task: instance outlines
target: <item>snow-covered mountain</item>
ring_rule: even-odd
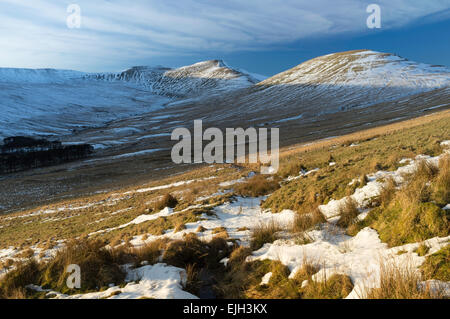
[[[165,96],[182,98],[224,93],[229,91],[248,87],[259,82],[259,79],[252,75],[244,73],[229,67],[222,60],[211,60],[197,63],[189,66],[173,69],[162,67],[152,67],[140,66],[129,69],[119,73],[108,73],[92,74],[85,76],[85,78],[115,82],[123,82],[135,84],[144,87],[152,92],[152,93]]]
[[[107,73],[95,74],[66,70],[44,69],[26,69],[0,68],[0,138],[15,135],[60,135],[69,134],[75,129],[102,126],[107,122],[154,111],[162,108],[167,104],[179,99],[196,98],[200,96],[211,96],[251,86],[260,81],[251,75],[227,67],[222,61],[215,60],[197,63],[193,65],[175,69],[160,67],[135,67],[119,73]]]
[[[293,133],[292,125],[296,126],[297,134],[310,134],[306,130],[323,133],[326,127],[333,128],[333,134],[339,134],[339,126],[352,127],[356,125],[379,123],[415,116],[428,109],[436,109],[450,106],[450,69],[440,66],[434,66],[410,61],[392,54],[376,52],[368,50],[358,50],[325,55],[305,62],[293,68],[262,81],[248,88],[241,89],[222,96],[214,96],[200,101],[180,103],[179,107],[184,110],[189,109],[194,114],[204,114],[203,119],[211,123],[238,124],[243,123],[248,126],[270,125],[290,127],[289,133]],[[320,121],[325,121],[319,127],[315,128]]]
[[[73,80],[82,78],[86,74],[78,71],[69,70],[47,69],[35,69],[13,68],[0,68],[0,83],[33,83],[37,84],[60,83],[64,83]]]
[[[264,80],[258,76],[227,66],[223,61],[217,60],[206,61],[175,69],[160,67],[136,67],[117,73],[85,73],[73,71],[44,69],[38,70],[16,69],[0,69],[0,137],[16,135],[65,135],[69,141],[82,141],[102,145],[134,144],[149,137],[167,139],[168,134],[174,126],[188,125],[195,119],[201,118],[210,126],[236,125],[247,126],[269,125],[289,128],[286,134],[296,138],[310,134],[319,136],[344,134],[344,128],[383,123],[420,114],[425,110],[449,107],[450,97],[450,70],[444,67],[416,63],[394,55],[366,50],[330,54],[307,61],[291,69]],[[87,127],[92,129],[74,136],[73,131],[84,132]],[[106,135],[109,143],[104,143]]]
[[[287,94],[286,98],[307,101],[312,101],[320,97],[325,97],[337,106],[348,108],[355,107],[363,107],[382,102],[391,101],[407,96],[450,86],[450,70],[441,66],[434,66],[413,62],[395,55],[367,50],[360,50],[326,55],[308,61],[259,83],[258,86],[271,91],[288,91],[292,94]],[[333,111],[333,107],[329,105],[325,111]],[[265,91],[265,95],[272,92]]]

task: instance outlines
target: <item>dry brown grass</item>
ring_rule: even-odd
[[[401,187],[399,194],[404,203],[415,203],[426,202],[430,201],[431,189],[429,184],[434,178],[438,173],[439,170],[438,167],[426,160],[421,160],[418,164],[415,172],[407,176],[405,185]]]
[[[184,268],[186,272],[186,291],[191,292],[189,293],[197,294],[200,288],[201,288],[202,282],[200,278],[200,272],[198,268],[195,264],[187,264]]]
[[[353,284],[349,276],[341,274],[334,274],[329,278],[325,278],[319,282],[310,280],[304,289],[302,295],[302,299],[342,299],[346,297],[353,289]]]
[[[277,234],[282,228],[273,221],[265,223],[262,223],[252,229],[251,234],[251,246],[252,250],[256,250],[262,247],[266,243],[271,243],[277,239]]]
[[[166,207],[174,208],[178,204],[178,200],[172,195],[169,193],[170,194],[165,194],[161,199],[154,204],[154,209],[158,211],[163,209]]]
[[[4,269],[8,269],[14,265],[14,260],[9,258],[7,259],[5,259],[1,264],[2,268]]]
[[[28,248],[24,250],[17,254],[16,256],[20,258],[28,259],[34,256],[34,250],[32,248]]]
[[[201,225],[199,225],[196,230],[197,234],[199,231],[200,233],[206,231],[206,229]]]
[[[137,248],[133,248],[124,251],[128,256],[133,258],[136,266],[140,265],[144,261],[148,262],[149,264],[153,264],[157,263],[163,251],[167,245],[169,241],[168,239],[157,239]],[[125,259],[119,255],[123,253],[123,249],[113,250],[113,253],[117,254],[116,258],[123,260]]]
[[[294,223],[292,229],[293,232],[303,232],[311,229],[317,225],[321,223],[324,223],[326,220],[324,216],[321,212],[318,207],[314,207],[316,208],[312,208],[310,212],[306,213],[296,214],[294,221]]]
[[[300,158],[293,155],[292,159],[288,160],[287,164],[282,166],[276,174],[282,178],[286,178],[290,176],[298,176],[301,170],[306,170],[306,168],[302,163]]]
[[[252,250],[249,248],[242,246],[238,246],[231,252],[227,265],[232,268],[243,264],[244,263],[246,258],[251,254]]]
[[[391,262],[382,262],[380,265],[380,288],[365,288],[363,294],[363,298],[374,299],[428,299],[443,298],[443,291],[440,289],[432,289],[428,286],[423,287],[421,284],[422,280],[420,273],[413,267],[409,265],[399,266]]]
[[[435,253],[427,256],[425,261],[421,267],[421,272],[425,279],[435,279],[443,281],[448,282],[450,281],[450,245],[448,244]]]
[[[356,218],[359,214],[360,213],[357,207],[357,204],[355,200],[350,197],[348,197],[344,202],[344,203],[340,205],[339,210],[340,219],[337,222],[337,226],[341,227],[346,228],[353,224],[354,223]]]
[[[379,200],[378,206],[380,206],[387,207],[388,205],[391,201],[395,194],[397,185],[395,181],[392,177],[388,177],[382,187],[379,197],[378,196]]]
[[[279,183],[275,180],[267,177],[263,175],[255,175],[244,182],[237,184],[234,188],[235,193],[241,196],[246,196],[255,197],[259,196],[266,195],[280,188]]]
[[[207,265],[212,265],[213,262],[217,263],[229,253],[230,249],[226,241],[222,238],[215,238],[209,242],[202,242],[195,234],[191,233],[185,235],[183,239],[170,242],[167,246],[162,256],[162,260],[168,264],[183,268],[185,265],[194,264],[198,267],[203,267]]]
[[[432,198],[439,206],[444,206],[450,202],[450,156],[448,154],[440,158],[439,165],[439,172],[436,177],[432,187],[432,191],[433,193]]]
[[[294,275],[293,279],[298,282],[299,286],[300,285],[306,280],[310,280],[313,275],[319,271],[320,267],[307,259],[304,259],[302,266],[300,269],[298,269]]]
[[[35,283],[39,275],[40,268],[38,263],[33,259],[29,259],[28,261],[16,263],[15,269],[5,274],[2,278],[0,285],[0,298],[19,299],[26,298],[26,293],[25,286],[32,283]]]
[[[176,233],[186,229],[186,227],[184,223],[180,223],[176,225],[174,229],[174,233]]]
[[[75,264],[79,265],[82,270],[81,275],[81,292],[84,291],[98,290],[99,288],[107,286],[111,283],[120,283],[124,280],[125,274],[119,265],[129,261],[127,252],[118,253],[105,248],[105,242],[98,240],[79,240],[67,243],[66,247],[56,253],[54,258],[47,263],[42,265],[43,269],[40,275],[39,283],[44,287],[67,293],[73,292],[66,285],[66,280],[69,274],[65,271],[68,265]]]
[[[212,234],[218,234],[224,232],[226,232],[226,228],[224,227],[217,227],[212,230]]]

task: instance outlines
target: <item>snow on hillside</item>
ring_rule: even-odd
[[[39,83],[43,84],[54,83],[61,83],[66,82],[70,80],[79,79],[83,77],[85,73],[77,71],[68,70],[46,69],[36,69],[14,68],[0,68],[0,83]]]
[[[240,120],[250,122],[255,125],[270,124],[284,126],[294,123],[310,123],[319,119],[324,115],[389,102],[389,112],[409,115],[411,108],[426,110],[445,106],[450,96],[450,71],[445,68],[412,62],[394,55],[370,51],[353,51],[326,55],[303,63],[298,66],[260,82],[261,76],[227,66],[223,61],[217,60],[206,61],[175,69],[160,67],[136,67],[117,73],[99,73],[95,74],[64,70],[40,69],[0,69],[0,138],[16,135],[58,136],[64,141],[93,143],[97,149],[122,144],[133,143],[144,134],[155,138],[159,133],[168,134],[173,127],[165,127],[165,131],[154,131],[147,133],[148,125],[134,128],[135,118],[161,110],[167,110],[162,117],[152,119],[152,128],[158,128],[179,116],[178,126],[185,121],[191,122],[194,116],[201,114],[205,121],[235,122],[237,113]],[[101,131],[89,132],[73,141],[70,137],[74,131],[100,127]],[[111,121],[134,118],[127,123],[116,123]],[[422,99],[410,98],[425,93]]]
[[[219,94],[251,86],[259,81],[250,75],[228,68],[222,61],[214,60],[197,63],[193,65],[175,69],[160,67],[134,67],[120,73],[108,73],[92,74],[67,70],[43,69],[24,69],[0,68],[0,138],[16,135],[66,135],[77,129],[101,126],[110,121],[127,118],[158,110],[179,99],[196,98],[203,95]]]
[[[262,82],[261,85],[274,84],[293,84],[354,85],[369,85],[375,87],[398,87],[419,89],[428,88],[437,88],[450,85],[450,70],[442,66],[433,66],[421,63],[417,63],[392,54],[378,52],[366,50],[330,54],[309,60],[287,71],[274,76]]]
[[[0,138],[16,135],[60,135],[71,134],[72,130],[87,127],[98,127],[109,121],[153,111],[162,108],[164,104],[171,100],[166,97],[158,96],[146,91],[122,85],[118,83],[107,83],[79,80],[64,80],[60,77],[51,80],[46,77],[33,74],[33,77],[26,77],[25,81],[0,82]]]
[[[313,276],[313,280],[321,281],[335,273],[348,275],[355,286],[347,298],[363,298],[365,289],[380,286],[380,262],[391,262],[397,265],[407,265],[416,268],[421,266],[426,257],[436,252],[448,243],[450,237],[434,237],[421,242],[411,243],[390,248],[380,240],[377,231],[368,227],[363,229],[354,238],[345,234],[345,230],[336,226],[337,201],[332,201],[325,205],[319,207],[328,219],[316,229],[306,232],[306,237],[311,239],[305,243],[299,243],[295,236],[291,238],[287,232],[283,232],[279,239],[271,243],[267,243],[248,257],[247,261],[270,259],[278,260],[290,269],[291,279],[303,265],[306,260],[320,266],[320,270]],[[212,208],[213,214],[203,214],[199,220],[187,223],[184,229],[177,232],[173,229],[168,229],[161,235],[146,234],[133,236],[129,243],[135,247],[140,247],[157,239],[166,238],[174,240],[183,239],[186,234],[195,233],[201,240],[209,241],[217,234],[213,231],[219,228],[226,230],[228,236],[244,246],[248,246],[252,229],[260,225],[274,223],[287,231],[295,219],[295,212],[287,209],[275,214],[261,208],[261,203],[267,196],[259,197],[237,197]],[[183,269],[160,263],[153,265],[142,265],[136,268],[127,268],[127,284],[121,288],[112,282],[108,290],[69,296],[35,286],[29,288],[46,292],[48,297],[63,298],[138,298],[142,297],[163,298],[195,298],[195,296],[183,290],[186,282],[186,273]],[[368,199],[377,195],[382,182],[380,178],[390,176],[401,185],[404,181],[403,176],[416,170],[418,161],[425,160],[436,165],[443,156],[450,153],[450,141],[441,141],[442,146],[446,148],[441,155],[434,157],[419,155],[412,159],[403,159],[399,162],[408,164],[392,172],[379,171],[369,175],[369,182],[365,186],[356,189],[352,196],[362,208]],[[170,208],[166,208],[157,213],[139,215],[130,222],[111,229],[102,229],[92,235],[130,226],[180,213],[195,207],[191,206],[177,212]],[[12,248],[0,250],[0,261],[19,256],[20,250]],[[137,192],[150,192],[171,187],[177,185],[190,184],[190,180],[178,183],[138,189]],[[444,287],[446,295],[450,295],[450,283],[432,280],[421,283]],[[74,210],[82,208],[62,206],[58,209],[34,212],[30,214],[50,214],[66,210]],[[416,249],[423,244],[430,248],[424,256],[418,256]],[[113,195],[108,200],[117,200],[131,193],[126,192]],[[36,257],[43,251],[33,245]],[[262,282],[270,280],[270,272],[262,278]],[[365,218],[365,212],[361,212],[359,219]],[[229,259],[225,258],[221,262],[226,265]],[[302,171],[299,176],[303,176],[310,173]],[[208,207],[199,204],[195,208]],[[59,245],[51,253],[63,247]],[[100,204],[110,205],[108,201]]]
[[[149,67],[141,66],[132,68],[119,73],[103,73],[91,75],[87,75],[86,78],[106,81],[132,83],[146,88],[155,94],[176,97],[194,97],[202,95],[209,95],[247,87],[248,87],[260,81],[253,76],[236,70],[229,67],[221,60],[211,60],[200,62],[195,64],[174,69],[159,67]]]
[[[292,87],[292,96],[299,97],[304,100],[315,100],[323,96],[327,96],[332,99],[335,106],[362,107],[382,102],[395,100],[410,95],[450,86],[450,70],[444,67],[413,62],[395,55],[367,50],[331,54],[319,57],[308,61],[259,83],[263,87],[268,87],[272,90],[281,87]]]
[[[410,116],[414,113],[448,106],[450,95],[450,70],[444,67],[427,65],[410,61],[391,54],[363,50],[330,54],[307,61],[293,68],[264,80],[244,90],[240,90],[198,101],[181,101],[177,104],[179,108],[196,110],[204,113],[207,121],[235,122],[238,113],[241,120],[260,125],[271,125],[282,127],[294,124],[305,125],[322,119],[331,120],[330,126],[336,125],[329,115],[354,110],[359,113],[372,117],[371,112],[377,112],[375,108],[389,110],[382,113],[393,117],[392,120],[400,118],[399,114]],[[374,110],[367,109],[367,113],[363,109],[374,105]],[[350,121],[349,126],[355,121]]]
[[[161,264],[147,265],[134,269],[127,269],[126,281],[129,283],[123,287],[113,286],[103,291],[83,294],[68,295],[57,292],[34,285],[29,285],[28,288],[42,292],[46,292],[46,296],[50,298],[61,299],[139,299],[144,298],[167,299],[198,299],[197,297],[183,290],[186,284],[187,277],[185,269],[179,268],[160,263]]]

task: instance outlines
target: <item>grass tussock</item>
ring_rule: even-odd
[[[251,255],[252,251],[251,249],[243,246],[239,246],[234,249],[231,253],[227,264],[230,268],[236,268],[243,264],[248,256]]]
[[[28,248],[24,250],[17,254],[17,257],[21,258],[28,259],[34,256],[34,250],[30,248]]]
[[[440,206],[442,207],[449,203],[450,203],[450,155],[446,155],[441,158],[439,162],[439,171],[432,186],[432,200],[436,202]]]
[[[337,222],[337,226],[341,227],[346,228],[355,223],[355,220],[359,214],[360,213],[358,209],[356,201],[350,197],[349,197],[340,205],[339,210],[340,219]]]
[[[420,161],[417,166],[417,171],[405,176],[405,183],[398,189],[392,180],[387,180],[379,198],[379,206],[372,209],[364,221],[358,221],[353,225],[348,226],[347,231],[348,235],[354,235],[364,227],[372,227],[379,233],[380,239],[391,247],[421,241],[438,236],[443,237],[448,236],[450,232],[449,217],[449,211],[442,209],[446,194],[444,190],[448,178],[447,157],[442,158],[438,167],[427,161]]]
[[[422,285],[422,276],[415,268],[408,265],[400,267],[392,263],[386,263],[382,262],[380,266],[380,288],[364,288],[364,298],[373,299],[428,299],[441,298],[443,297],[441,289],[438,287],[433,289],[428,285]]]
[[[23,262],[17,263],[15,269],[5,274],[0,282],[0,298],[5,299],[22,299],[27,297],[27,292],[25,288],[28,285],[36,282],[40,271],[40,267],[38,263],[33,259],[28,260]]]
[[[169,194],[165,194],[161,199],[154,203],[154,209],[157,211],[164,209],[166,207],[173,208],[177,206],[178,202],[178,201],[173,195]]]
[[[263,175],[255,175],[244,182],[237,184],[234,188],[235,193],[241,196],[251,197],[255,197],[269,194],[280,188],[279,183],[274,178],[270,179]]]
[[[106,289],[110,284],[119,285],[124,284],[125,272],[121,265],[130,264],[136,267],[160,262],[186,269],[188,279],[187,288],[192,292],[197,292],[201,284],[200,275],[204,269],[222,272],[224,266],[219,261],[231,254],[231,249],[225,239],[218,237],[208,242],[200,241],[194,233],[185,236],[183,240],[171,241],[164,239],[153,241],[137,248],[127,245],[122,245],[113,249],[106,246],[106,242],[98,240],[85,240],[71,241],[50,260],[45,262],[38,262],[34,259],[30,259],[17,265],[15,269],[7,273],[0,282],[0,298],[14,298],[25,297],[29,298],[40,297],[36,292],[26,289],[26,286],[32,284],[67,294],[91,292]],[[72,264],[79,265],[81,270],[81,289],[68,289],[66,282],[69,275],[66,271],[67,267]]]
[[[245,257],[248,252],[239,247],[233,254],[234,256],[232,263],[231,258],[227,268],[227,272],[219,282],[216,288],[220,297],[230,299],[242,298],[246,299],[250,298],[273,299],[291,299],[300,297],[298,289],[297,283],[288,278],[290,272],[288,268],[278,261],[264,260],[263,261],[245,262]],[[263,276],[272,271],[272,275],[267,285],[261,285],[261,280]]]
[[[348,296],[348,295],[353,289],[353,284],[349,276],[341,274],[334,274],[329,278],[325,278],[319,282],[312,280],[310,280],[304,289],[302,296],[303,299],[342,299]]]
[[[128,258],[132,257],[134,263],[137,267],[144,261],[149,264],[154,264],[158,262],[161,255],[163,251],[167,245],[169,241],[168,239],[158,239],[147,243],[140,247],[136,248],[132,248],[125,252],[128,256]],[[123,255],[124,253],[121,249],[117,251],[113,251],[117,256],[119,260],[126,260]]]
[[[105,242],[98,240],[86,241],[73,241],[68,243],[66,247],[57,253],[55,257],[43,266],[43,270],[40,275],[39,284],[45,288],[56,290],[65,293],[74,293],[66,286],[66,280],[69,275],[66,271],[67,267],[72,264],[76,264],[80,266],[81,272],[81,288],[78,292],[96,291],[113,283],[117,284],[122,282],[126,275],[119,265],[123,263],[123,258],[125,254],[118,254],[109,249],[105,248]]]
[[[313,275],[319,271],[319,266],[305,259],[301,268],[296,271],[294,275],[293,280],[297,282],[298,284],[302,285],[305,280],[307,281],[311,279]]]
[[[326,220],[324,216],[317,206],[316,208],[312,208],[310,212],[301,214],[296,214],[294,221],[293,228],[292,226],[292,231],[296,233],[303,232],[310,230],[320,223],[324,223]]]
[[[166,263],[172,265],[183,268],[187,265],[192,265],[194,264],[198,267],[212,266],[224,258],[231,252],[226,240],[220,237],[215,238],[209,242],[201,241],[195,234],[191,233],[192,234],[186,234],[182,240],[173,241],[168,244],[162,256],[162,260]]]
[[[435,279],[448,282],[450,281],[450,245],[447,245],[435,253],[427,256],[425,261],[421,267],[421,271],[425,279]]]
[[[298,158],[292,157],[287,161],[286,165],[284,165],[278,170],[277,174],[282,178],[286,178],[290,176],[297,176],[302,170],[306,170],[306,167],[300,162]]]
[[[425,244],[421,244],[420,246],[416,248],[414,252],[415,252],[420,256],[425,256],[428,252],[430,249],[430,247],[429,246]]]
[[[262,223],[252,229],[251,234],[251,243],[250,245],[252,250],[256,250],[260,248],[265,244],[274,242],[278,238],[277,233],[282,229],[279,225],[273,221],[266,223]]]
[[[406,177],[406,182],[404,186],[399,190],[398,195],[399,199],[406,203],[416,203],[427,202],[431,200],[431,190],[430,183],[438,173],[438,167],[426,160],[422,160],[417,164],[417,168],[415,172]]]
[[[305,299],[318,298],[322,299],[343,298],[347,296],[353,288],[349,277],[342,275],[335,275],[323,282],[319,283],[312,280],[312,276],[320,269],[317,265],[306,260],[301,268],[297,270],[292,278],[289,269],[279,261],[267,260],[248,262],[244,262],[251,251],[241,247],[234,250],[230,257],[226,272],[222,279],[219,283],[217,288],[222,298],[242,298],[246,299],[250,298],[267,299]],[[261,284],[262,277],[271,271],[272,274],[267,284]],[[309,283],[305,286],[302,285],[305,280]]]
[[[377,199],[379,200],[378,206],[386,207],[389,205],[393,198],[396,191],[397,185],[395,181],[392,177],[388,177],[383,185],[379,195]]]

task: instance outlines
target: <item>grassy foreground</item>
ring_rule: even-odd
[[[0,281],[0,298],[39,298],[45,296],[25,288],[29,283],[66,293],[76,293],[65,288],[65,267],[75,262],[90,270],[84,273],[82,292],[104,289],[110,283],[123,284],[125,274],[120,265],[131,263],[136,267],[144,262],[153,264],[161,260],[169,264],[186,269],[188,276],[187,290],[195,294],[202,289],[204,276],[210,277],[217,297],[228,298],[344,298],[354,287],[349,277],[337,275],[316,283],[312,278],[320,265],[307,264],[293,278],[289,278],[289,272],[280,262],[270,261],[245,262],[245,258],[253,251],[278,238],[280,229],[277,225],[264,225],[252,230],[250,249],[240,246],[227,234],[226,229],[217,229],[213,241],[201,241],[193,234],[178,240],[157,240],[138,249],[132,247],[130,241],[136,236],[162,235],[170,229],[183,230],[186,224],[200,220],[202,216],[213,214],[212,208],[238,196],[252,197],[269,194],[262,206],[276,213],[284,209],[294,210],[297,214],[294,225],[288,231],[298,236],[324,222],[324,218],[317,209],[319,205],[347,196],[367,183],[366,175],[381,170],[392,171],[401,166],[400,160],[422,154],[437,156],[444,150],[440,143],[450,139],[450,110],[436,114],[281,151],[280,171],[275,176],[267,177],[257,175],[234,186],[224,186],[220,183],[247,177],[250,172],[258,169],[258,165],[218,165],[199,169],[150,184],[85,197],[0,217],[0,249],[14,247],[20,250],[20,258],[1,260],[1,268],[10,270]],[[382,241],[392,246],[421,241],[437,236],[444,237],[450,234],[449,211],[442,208],[450,202],[450,161],[447,156],[435,168],[422,162],[416,173],[406,177],[407,185],[400,187],[391,182],[380,196],[374,200],[368,217],[362,221],[356,220],[357,210],[352,201],[345,204],[337,225],[351,235],[368,226],[377,230]],[[414,290],[413,294],[407,294],[408,287],[416,287],[420,279],[436,279],[449,282],[449,245],[437,252],[427,256],[427,247],[420,247],[417,254],[426,255],[420,278],[407,272],[385,267],[382,290],[366,292],[368,298],[435,298],[429,291]],[[180,213],[121,228],[117,228],[143,214],[159,214],[164,207],[171,207]],[[66,247],[49,257],[46,252],[58,246],[61,240],[65,241]],[[272,271],[272,276],[267,284],[261,285],[261,276]],[[310,173],[296,179],[288,179],[289,176],[298,176],[301,171]],[[225,257],[230,259],[226,266],[219,262]],[[301,242],[306,243],[310,239],[301,237]],[[393,285],[403,281],[404,285]],[[148,191],[141,190],[154,187]]]

